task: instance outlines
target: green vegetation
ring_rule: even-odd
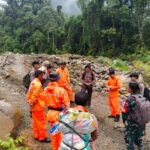
[[[104,57],[100,56],[98,59],[99,63],[102,64],[106,65],[107,66],[111,66],[112,64],[112,60],[106,57]]]
[[[118,70],[129,71],[130,69],[129,64],[126,60],[122,61],[121,59],[115,59],[113,60],[109,58],[105,57],[102,57],[102,56],[98,58],[98,62],[101,64],[103,64],[109,67],[112,67]]]
[[[28,148],[23,148],[25,147],[20,146],[23,142],[24,138],[23,137],[19,137],[15,140],[12,138],[10,137],[6,140],[8,141],[0,140],[0,148],[2,148],[6,150],[28,150]]]
[[[85,55],[98,55],[118,57],[124,54],[125,56],[130,54],[137,53],[143,54],[148,52],[150,45],[150,18],[150,0],[82,0],[78,0],[77,5],[82,9],[82,14],[78,16],[66,17],[62,12],[62,6],[58,5],[56,12],[52,7],[50,0],[9,0],[5,0],[8,4],[0,7],[0,52],[10,51],[14,52],[27,53],[35,52],[34,53],[63,54],[64,53],[69,53]],[[143,62],[150,60],[149,56],[141,58]],[[117,66],[120,65],[117,61]]]
[[[113,63],[112,67],[116,69],[126,71],[130,69],[129,66],[129,64],[125,61],[119,60],[121,59],[117,59],[113,61]]]

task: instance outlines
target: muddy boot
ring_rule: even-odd
[[[114,122],[119,122],[120,118],[120,115],[118,115],[114,118]]]
[[[143,145],[142,147],[138,147],[138,150],[144,150],[144,149]]]
[[[118,123],[116,122],[114,122],[114,129],[117,129],[118,125]]]
[[[116,118],[114,116],[110,115],[109,114],[108,118]]]
[[[51,139],[47,138],[44,139],[39,141],[45,143],[50,143],[51,141]]]
[[[120,115],[117,115],[114,119],[114,127],[115,129],[118,128],[118,123],[120,119]]]

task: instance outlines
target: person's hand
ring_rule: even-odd
[[[111,89],[110,85],[108,88],[107,86],[107,91],[110,91]]]
[[[30,107],[32,107],[39,101],[36,99],[33,101],[29,102]]]
[[[91,86],[91,83],[86,83],[87,86]]]

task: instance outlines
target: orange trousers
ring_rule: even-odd
[[[73,98],[73,93],[72,88],[68,86],[64,86],[63,88],[67,91],[70,102]]]
[[[34,134],[34,138],[41,140],[44,140],[46,137],[46,115],[44,111],[38,111],[40,112],[36,111],[32,111],[32,126]]]
[[[58,150],[60,146],[62,139],[62,133],[58,133],[56,134],[52,135],[54,134],[50,134],[51,143],[52,147],[52,150]],[[53,123],[50,123],[50,129],[53,125]]]
[[[109,97],[109,104],[111,112],[111,115],[114,116],[120,115],[120,102],[119,97]]]

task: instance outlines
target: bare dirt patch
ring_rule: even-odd
[[[26,102],[26,98],[25,91],[26,91],[22,84],[22,78],[29,70],[31,61],[37,59],[41,61],[47,59],[47,56],[31,55],[9,54],[0,56],[0,64],[1,62],[0,68],[1,72],[0,79],[0,100],[3,100],[8,102],[14,105],[20,109],[23,115],[22,122],[18,129],[18,133],[25,136],[25,145],[29,147],[30,150],[50,150],[50,144],[43,144],[38,142],[33,139],[32,133],[31,120],[29,110],[29,108]],[[112,120],[107,118],[109,114],[109,109],[107,103],[107,97],[103,95],[99,92],[94,92],[93,97],[93,107],[90,111],[95,114],[98,120],[99,126],[99,137],[97,141],[95,142],[96,148],[98,150],[126,150],[123,137],[123,129],[118,130],[114,130],[113,126],[114,126],[113,122]],[[145,150],[150,150],[150,125],[147,125],[147,133],[145,137],[144,136],[145,140],[146,146]],[[51,60],[53,59],[52,57]]]

